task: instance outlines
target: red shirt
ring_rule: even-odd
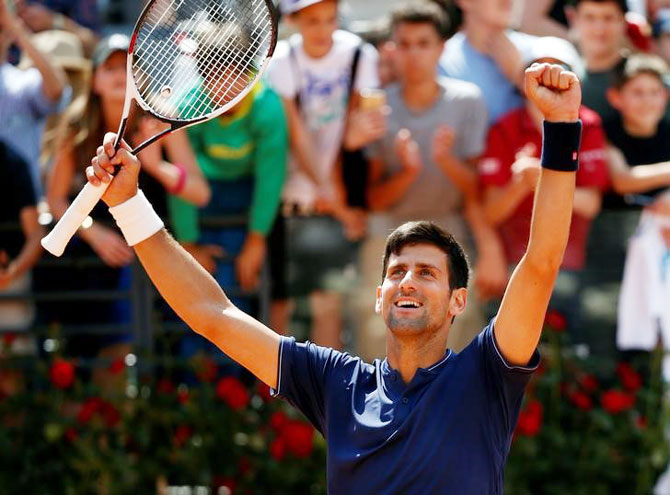
[[[509,113],[497,122],[489,131],[486,151],[479,163],[478,168],[480,184],[484,187],[502,187],[509,183],[513,176],[511,168],[517,153],[529,143],[535,144],[536,154],[540,158],[542,137],[525,108],[520,108]],[[600,117],[592,110],[582,107],[580,112],[583,128],[580,156],[580,165],[576,177],[576,187],[588,187],[606,190],[610,181],[606,161],[605,137],[602,128]],[[520,203],[512,215],[498,226],[509,264],[517,264],[525,252],[529,236],[533,204],[533,194],[529,193],[527,197]],[[561,268],[572,270],[580,270],[584,267],[586,243],[590,226],[590,220],[573,212],[569,239]]]

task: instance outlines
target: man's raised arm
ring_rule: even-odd
[[[141,162],[129,152],[125,143],[115,155],[113,147],[115,134],[108,134],[86,173],[89,181],[95,185],[101,181],[112,182],[102,198],[110,208],[128,241],[132,244],[142,264],[163,297],[175,311],[194,331],[208,339],[234,360],[246,368],[271,387],[276,387],[280,336],[233,305],[213,278],[165,231],[146,200],[141,201],[144,195],[138,195],[137,180]],[[118,174],[112,179],[108,172],[112,172],[115,164],[121,166]]]
[[[525,71],[525,94],[542,111],[545,120],[543,137],[542,170],[536,191],[534,208],[527,251],[512,275],[495,321],[495,336],[500,352],[510,364],[523,366],[528,363],[539,341],[544,319],[556,277],[561,265],[570,230],[581,127],[578,115],[581,98],[580,82],[574,74],[557,65],[545,64],[535,64]]]

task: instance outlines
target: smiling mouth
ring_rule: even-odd
[[[423,305],[422,304],[416,301],[408,300],[399,300],[394,303],[394,306],[398,308],[405,309],[414,309],[419,308]]]

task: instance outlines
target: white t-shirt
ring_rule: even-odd
[[[282,98],[293,100],[300,93],[300,111],[307,128],[311,135],[315,150],[315,169],[323,178],[331,173],[340,147],[348,98],[347,93],[353,56],[361,41],[359,37],[349,32],[338,30],[333,35],[333,46],[326,55],[318,59],[310,57],[303,50],[302,37],[297,33],[288,40],[279,42],[268,70],[268,82]],[[310,208],[316,197],[316,189],[311,181],[298,167],[295,159],[291,156],[288,176],[283,192],[283,200]],[[354,89],[379,87],[377,68],[377,52],[370,44],[364,44],[360,55]]]

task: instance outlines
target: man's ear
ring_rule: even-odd
[[[381,314],[382,306],[382,293],[381,286],[377,286],[376,290],[376,294],[375,311],[377,314]]]
[[[452,290],[452,291],[449,303],[449,312],[453,317],[460,315],[465,310],[467,301],[467,288],[460,288]]]
[[[620,111],[622,106],[620,90],[612,87],[606,89],[606,97],[610,105],[617,110]]]

